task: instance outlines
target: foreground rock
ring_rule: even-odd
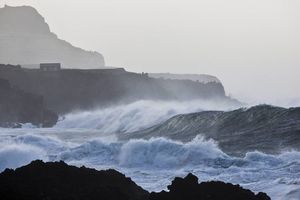
[[[7,170],[0,174],[0,193],[1,199],[16,199],[21,200],[29,199],[33,200],[44,199],[52,200],[65,199],[69,199],[88,200],[92,199],[115,200],[126,200],[145,199],[148,195],[148,193],[128,178],[114,170],[100,171],[84,168],[85,167],[80,168],[69,166],[63,162],[45,163],[41,161],[35,161],[27,166],[14,170]]]
[[[245,190],[240,187],[220,182],[211,182],[198,184],[198,179],[194,176],[190,174],[185,178],[176,178],[169,187],[170,192],[149,193],[138,186],[129,178],[114,170],[99,171],[82,167],[80,168],[69,166],[63,162],[45,163],[41,161],[35,161],[28,165],[14,170],[7,169],[0,174],[0,193],[1,199],[9,200],[16,199],[21,200],[25,199],[38,200],[42,199],[53,200],[72,199],[85,200],[94,199],[117,200],[169,200],[178,200],[192,199],[210,200],[271,200],[266,194],[260,193],[256,195],[249,190]]]
[[[0,127],[19,127],[25,123],[32,123],[33,125],[45,127],[50,127],[56,124],[58,117],[55,113],[47,109],[46,109],[44,101],[42,96],[36,95],[29,93],[27,93],[17,88],[12,87],[8,81],[0,78]]]
[[[175,178],[172,183],[172,184],[168,186],[169,192],[163,191],[159,193],[151,193],[149,199],[152,200],[186,200],[184,199],[191,200],[271,200],[265,193],[259,193],[256,195],[252,192],[250,190],[246,190],[237,185],[227,184],[220,182],[210,182],[198,183],[198,178],[192,174],[188,174],[185,178]]]

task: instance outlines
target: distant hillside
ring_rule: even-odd
[[[197,82],[189,80],[168,80],[151,78],[144,74],[130,73],[121,68],[117,69],[79,70],[81,69],[64,69],[57,71],[43,71],[36,69],[22,69],[16,66],[12,66],[0,65],[0,78],[9,80],[11,84],[20,88],[25,91],[43,96],[49,108],[60,114],[76,110],[86,110],[104,106],[114,105],[118,103],[128,103],[140,100],[195,100],[199,99],[213,102],[216,101],[228,104],[238,104],[240,103],[226,96],[223,84],[214,82],[206,83]]]
[[[156,78],[168,79],[175,80],[187,80],[198,81],[203,83],[207,83],[212,82],[220,83],[220,81],[217,77],[209,75],[203,74],[180,74],[162,73],[149,73],[149,77]]]
[[[21,90],[10,85],[9,81],[0,78],[0,127],[19,127],[25,123],[31,123],[37,126],[46,127],[50,127],[57,123],[58,117],[56,114],[46,108],[43,97],[35,94],[27,93]]]
[[[0,9],[0,63],[11,64],[36,64],[46,62],[59,62],[63,64],[63,67],[71,68],[97,68],[104,67],[104,59],[102,55],[97,52],[90,52],[73,46],[69,43],[58,38],[55,34],[51,32],[49,27],[42,16],[33,8],[28,6],[14,7],[6,6]]]

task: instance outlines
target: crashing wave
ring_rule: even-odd
[[[199,134],[207,139],[213,139],[218,142],[222,150],[228,153],[236,155],[243,155],[248,152],[258,150],[268,153],[278,153],[283,150],[292,150],[290,149],[300,150],[300,108],[288,108],[275,107],[267,105],[260,105],[249,108],[245,108],[231,111],[206,111],[188,114],[181,114],[173,117],[159,124],[144,130],[123,134],[118,137],[122,139],[142,138],[146,139],[154,137],[164,137],[185,142],[190,141]]]
[[[107,140],[99,138],[95,138],[81,143],[71,143],[52,137],[40,135],[25,134],[16,136],[6,136],[1,139],[0,154],[0,172],[8,167],[15,168],[26,164],[33,160],[40,159],[47,161],[63,160],[70,164],[79,166],[84,165],[98,169],[111,168],[117,169],[129,176],[140,185],[151,191],[157,191],[163,189],[168,185],[170,180],[176,176],[184,176],[186,173],[191,172],[197,175],[201,181],[214,180],[221,180],[238,184],[255,191],[263,191],[268,193],[274,199],[284,199],[285,195],[294,196],[300,189],[300,153],[296,151],[284,152],[277,155],[270,155],[255,151],[249,152],[243,157],[236,157],[228,155],[221,150],[215,141],[211,140],[207,141],[200,137],[196,138],[190,142],[184,143],[163,138],[153,138],[148,140],[140,139],[136,139],[127,141]],[[280,186],[282,194],[277,193]]]
[[[70,113],[64,116],[62,120],[59,121],[55,128],[78,128],[97,129],[103,133],[126,133],[141,130],[162,122],[173,116],[183,113],[187,113],[208,110],[226,110],[234,108],[234,107],[227,105],[223,102],[201,101],[178,102],[176,101],[148,101],[139,101],[129,104],[110,107],[108,108],[91,111],[85,111]]]

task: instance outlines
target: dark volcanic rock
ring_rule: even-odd
[[[227,183],[212,181],[214,182],[206,182],[198,184],[198,178],[192,174],[188,174],[185,178],[175,178],[171,185],[168,186],[169,192],[163,191],[159,193],[151,193],[149,199],[152,200],[212,200],[271,200],[265,193],[261,193],[255,194],[249,190],[245,190],[238,185],[226,184]]]
[[[58,119],[58,115],[53,112],[45,108],[43,97],[38,95],[30,94],[32,93],[27,93],[17,88],[12,87],[7,80],[0,79],[0,127],[19,127],[21,123],[31,123],[38,126],[46,127],[50,127],[56,124]]]
[[[83,167],[80,168],[69,166],[63,162],[45,163],[41,161],[35,161],[24,167],[19,168],[14,171],[12,170],[5,170],[0,176],[0,197],[4,200],[10,200],[14,199],[23,200],[27,199],[34,200],[39,200],[43,199],[52,200],[64,200],[68,199],[89,200],[97,199],[110,200],[128,200],[147,199],[148,193],[128,178],[114,170],[100,171]]]
[[[237,110],[227,112],[221,111],[207,111],[196,113],[178,115],[160,124],[141,131],[121,135],[119,139],[141,138],[164,137],[185,142],[192,141],[197,135],[201,135],[206,139],[212,139],[217,141],[222,150],[229,154],[240,156],[248,152],[257,150],[267,153],[278,153],[284,150],[300,149],[300,108],[284,108],[265,105],[261,105],[246,109],[242,108]]]
[[[271,200],[266,194],[260,193],[256,195],[252,192],[231,184],[227,184],[220,182],[210,182],[198,184],[198,178],[190,173],[186,178],[176,178],[168,188],[170,192],[163,191],[159,193],[149,193],[138,186],[129,178],[114,170],[99,171],[82,167],[80,168],[69,166],[63,162],[59,162],[45,163],[41,161],[33,161],[31,164],[14,170],[7,169],[0,174],[0,197],[4,200],[39,200],[43,199],[52,200],[64,200],[68,199],[87,200],[99,199],[110,200],[187,200],[200,200],[267,200]]]

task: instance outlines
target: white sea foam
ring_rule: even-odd
[[[7,167],[14,168],[24,165],[35,159],[42,159],[46,161],[63,160],[70,164],[79,166],[84,165],[98,169],[111,168],[117,169],[124,173],[146,189],[153,191],[158,191],[165,188],[175,176],[184,176],[186,173],[191,172],[197,175],[201,181],[212,180],[220,180],[240,184],[244,187],[257,191],[262,191],[266,192],[276,200],[294,200],[299,193],[300,189],[300,152],[285,152],[279,155],[269,155],[258,152],[249,152],[244,158],[233,157],[226,154],[219,149],[217,144],[213,141],[205,141],[201,138],[197,138],[191,142],[187,143],[183,143],[161,138],[153,138],[149,140],[131,140],[127,142],[120,142],[115,140],[96,138],[91,138],[87,141],[72,143],[64,141],[55,137],[45,136],[41,134],[35,135],[30,134],[0,135],[1,146],[0,149],[0,171]]]
[[[0,171],[4,170],[6,168],[13,168],[17,167],[22,166],[29,163],[33,160],[40,159],[47,160],[46,153],[40,148],[35,147],[31,145],[23,144],[11,144],[7,145],[4,145],[0,147]]]
[[[185,113],[195,112],[205,110],[227,110],[237,108],[222,102],[201,101],[197,100],[198,101],[179,102],[173,101],[138,101],[130,104],[115,106],[103,109],[99,109],[91,111],[83,111],[70,113],[63,117],[63,119],[59,121],[55,128],[80,128],[97,129],[103,133],[116,133],[131,132],[143,129],[164,121],[175,115]]]

